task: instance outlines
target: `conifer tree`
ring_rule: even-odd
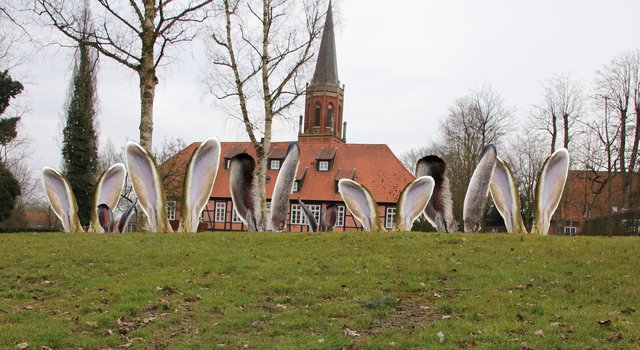
[[[21,194],[20,186],[14,175],[9,170],[5,165],[6,158],[4,152],[0,152],[0,221],[2,221],[10,216],[15,206],[17,197]],[[1,116],[9,105],[10,100],[22,92],[23,86],[20,82],[13,80],[7,71],[0,71],[0,114]],[[4,147],[17,136],[16,128],[20,117],[13,117],[9,118],[0,118],[0,149],[4,150]]]
[[[97,137],[94,125],[94,119],[96,112],[96,67],[97,59],[95,54],[90,47],[81,41],[77,49],[66,114],[66,124],[63,130],[63,146],[62,150],[64,162],[64,172],[74,192],[78,204],[80,221],[84,225],[89,224],[93,193],[95,187],[98,158],[97,153]],[[90,16],[86,1],[83,16],[85,32],[89,34]]]

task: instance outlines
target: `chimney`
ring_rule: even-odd
[[[303,117],[301,114],[299,117],[299,135],[302,135],[303,133]]]
[[[343,127],[342,134],[343,132],[342,138],[343,142],[347,143],[346,142],[346,134],[347,126],[347,122],[345,122],[347,121],[343,122]]]

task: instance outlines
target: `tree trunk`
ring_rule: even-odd
[[[555,114],[552,114],[552,122],[551,141],[551,155],[555,150],[555,148],[557,136],[557,118]]]
[[[156,15],[155,0],[144,0],[145,9],[142,35],[142,48],[140,64],[138,71],[140,83],[141,114],[140,125],[140,145],[152,154],[153,118],[153,108],[155,93],[155,89],[158,82],[156,71],[154,53],[154,49],[156,37],[156,32],[154,26],[154,22]]]
[[[564,134],[563,147],[568,150],[569,138],[569,114],[565,113],[563,115],[563,128]]]

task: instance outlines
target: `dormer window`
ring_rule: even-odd
[[[319,161],[318,166],[318,170],[321,171],[329,171],[329,161]]]
[[[296,181],[294,181],[292,189],[292,192],[299,192],[299,187],[300,183],[297,179]]]
[[[230,170],[231,160],[231,159],[225,159],[224,168],[228,170],[229,168]]]
[[[279,170],[280,168],[280,160],[278,159],[272,159],[270,162],[270,170]]]

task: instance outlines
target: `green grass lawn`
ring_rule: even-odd
[[[185,349],[454,349],[465,348],[498,349],[640,349],[640,242],[639,238],[549,237],[415,233],[345,233],[315,234],[232,233],[168,234],[56,234],[0,234],[0,349],[42,349],[154,349],[158,348]]]

